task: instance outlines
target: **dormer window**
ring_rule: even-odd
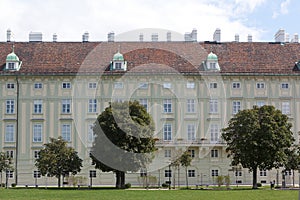
[[[16,68],[15,67],[15,63],[7,63],[8,65],[7,69],[10,70],[15,70]]]
[[[119,70],[126,71],[127,69],[127,61],[125,61],[123,55],[119,52],[118,51],[115,55],[114,53],[113,60],[111,63],[110,71],[111,69],[111,71],[115,70]]]
[[[6,63],[5,70],[10,70],[11,72],[11,70],[15,71],[16,70],[18,71],[20,68],[22,63],[19,59],[18,57],[14,52],[14,46],[13,49],[11,53],[7,55],[6,59]]]
[[[210,63],[210,65],[209,69],[213,69],[211,70],[216,69],[216,63]]]
[[[209,53],[206,60],[203,64],[204,64],[205,70],[210,71],[220,71],[220,68],[218,63],[218,59],[217,55],[211,52],[212,53]]]
[[[122,63],[120,63],[116,62],[115,65],[115,69],[117,70],[121,70],[122,68]]]

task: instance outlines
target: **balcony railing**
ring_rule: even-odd
[[[223,140],[213,141],[208,140],[210,139],[202,138],[197,138],[193,140],[189,140],[181,138],[176,138],[172,140],[164,140],[161,138],[156,138],[156,145],[160,145],[158,146],[165,145],[187,145],[192,146],[190,145],[201,146],[225,146],[226,144]]]

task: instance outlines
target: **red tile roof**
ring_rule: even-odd
[[[28,74],[61,74],[70,73],[74,74],[79,73],[109,73],[109,66],[113,56],[118,50],[123,54],[125,59],[128,63],[128,71],[136,73],[178,72],[183,73],[202,73],[203,69],[202,62],[206,60],[207,55],[212,51],[218,56],[221,73],[251,73],[290,74],[295,74],[299,72],[294,70],[295,62],[300,61],[300,44],[290,43],[285,44],[263,43],[237,43],[233,42],[223,43],[209,43],[203,42],[199,43],[191,42],[88,42],[84,43],[80,42],[16,42],[14,44],[16,53],[22,62],[21,70],[17,73]],[[0,64],[1,68],[0,73],[4,74],[8,72],[3,70],[5,63],[6,57],[11,51],[12,47],[12,43],[1,42],[0,45]]]

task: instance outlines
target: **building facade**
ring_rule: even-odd
[[[142,176],[146,174],[155,178],[155,185],[160,185],[171,178],[173,184],[185,185],[185,169],[178,170],[169,167],[170,161],[182,151],[188,150],[193,158],[192,164],[188,169],[189,184],[198,184],[209,185],[216,184],[216,176],[229,174],[232,184],[252,184],[252,174],[239,166],[231,166],[225,150],[226,145],[220,136],[222,128],[226,127],[229,119],[240,110],[250,108],[254,105],[273,105],[287,115],[293,125],[292,130],[297,144],[299,143],[300,107],[300,47],[299,43],[236,42],[129,42],[4,42],[0,43],[0,94],[1,129],[0,149],[13,159],[15,172],[9,172],[9,182],[21,185],[53,185],[57,183],[55,178],[41,177],[34,164],[40,150],[50,137],[62,136],[79,154],[83,161],[83,169],[78,175],[84,177],[84,184],[111,185],[115,183],[114,174],[95,170],[89,157],[89,153],[94,138],[92,127],[97,116],[113,101],[138,100],[151,113],[156,125],[155,137],[158,150],[151,165],[139,172],[129,172],[126,176],[126,181],[136,185],[142,185]],[[287,184],[292,184],[293,178],[292,171],[283,178],[282,169],[276,169],[269,171],[259,171],[258,182],[265,183],[275,180],[281,183],[284,179]],[[90,180],[90,174],[97,176]]]

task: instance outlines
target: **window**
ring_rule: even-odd
[[[261,107],[265,105],[265,101],[259,101],[255,104],[259,107]]]
[[[42,124],[34,124],[33,127],[33,142],[42,142]]]
[[[186,88],[187,87],[189,89],[194,89],[195,87],[195,82],[187,82]]]
[[[259,89],[264,89],[265,87],[265,83],[264,82],[260,82],[256,84],[256,88]]]
[[[217,83],[215,82],[211,83],[210,82],[209,87],[210,89],[214,89],[217,88]]]
[[[97,83],[95,82],[92,82],[88,83],[88,88],[91,89],[96,89],[97,87]]]
[[[71,113],[71,99],[63,99],[62,102],[62,113]]]
[[[163,138],[165,141],[169,141],[172,140],[172,128],[171,124],[164,124],[163,131]]]
[[[233,82],[232,84],[232,88],[235,89],[239,89],[241,85],[240,82]]]
[[[13,114],[15,111],[15,101],[13,100],[6,100],[6,113],[9,114]]]
[[[267,176],[267,171],[265,170],[260,170],[260,176]]]
[[[41,178],[41,172],[39,171],[34,171],[33,176],[35,178]]]
[[[147,169],[140,169],[140,176],[142,177],[146,177],[147,175]]]
[[[123,82],[115,82],[114,84],[114,88],[117,89],[122,89],[123,87]]]
[[[195,125],[193,124],[188,124],[187,126],[187,130],[188,140],[191,141],[195,140],[196,139],[195,134],[196,136]]]
[[[91,170],[89,171],[90,173],[89,172],[90,176],[88,177],[92,178],[96,178],[96,170]]]
[[[285,175],[287,176],[291,176],[292,174],[292,170],[285,170]]]
[[[288,115],[286,114],[290,114],[290,102],[282,102],[282,113]]]
[[[115,62],[115,69],[118,70],[122,69],[122,63],[118,62]]]
[[[62,88],[65,89],[70,89],[71,87],[71,83],[69,82],[63,82],[62,84]]]
[[[7,150],[6,153],[6,157],[9,158],[14,158],[14,151],[12,150]]]
[[[195,156],[195,150],[193,149],[189,149],[188,152],[189,153],[191,158],[194,158]]]
[[[170,149],[166,149],[164,153],[166,154],[164,155],[166,158],[170,158],[171,156],[171,150]]]
[[[213,99],[209,101],[209,109],[210,113],[218,113],[218,100]]]
[[[242,176],[242,171],[235,171],[235,176]]]
[[[34,150],[33,153],[35,159],[38,159],[39,157],[39,150]]]
[[[217,143],[219,139],[219,128],[217,124],[211,124],[210,127],[210,139],[211,143]]]
[[[15,126],[12,124],[8,124],[6,125],[5,134],[5,142],[13,142],[15,141],[14,136],[15,138],[14,134],[15,136]]]
[[[213,169],[212,171],[211,169],[211,176],[214,176],[212,177],[217,176],[218,176],[218,170]]]
[[[34,113],[37,114],[41,114],[42,112],[42,102],[43,104],[42,100],[34,100]]]
[[[88,110],[89,113],[96,113],[97,111],[97,99],[89,99]]]
[[[146,110],[147,112],[148,104],[148,100],[146,99],[140,99],[139,102]]]
[[[10,63],[12,62],[8,63],[8,67],[6,67],[10,70],[14,70],[15,68],[16,70],[15,63]]]
[[[71,142],[71,125],[69,124],[63,124],[62,126],[61,135],[64,140],[68,142]]]
[[[34,86],[35,89],[42,89],[43,85],[42,83],[35,83]]]
[[[287,83],[282,83],[281,85],[281,89],[288,89],[289,88],[289,84]]]
[[[165,177],[172,177],[172,170],[165,170]]]
[[[232,106],[233,110],[233,114],[236,114],[240,111],[241,107],[241,102],[239,101],[233,101]]]
[[[213,149],[212,151],[211,149],[211,157],[213,158],[217,158],[218,156],[218,150],[217,149]]]
[[[172,111],[172,100],[170,99],[167,99],[163,100],[163,103],[164,113],[171,113]]]
[[[93,128],[93,124],[89,124],[88,127],[88,142],[90,143],[94,142],[95,136],[94,135]]]
[[[187,99],[187,112],[190,113],[195,113],[195,99]]]
[[[171,83],[163,83],[163,88],[168,89],[172,88],[171,87]]]
[[[15,84],[13,83],[7,83],[6,86],[7,89],[14,89],[15,88]]]
[[[7,169],[6,174],[8,178],[13,178],[13,171],[9,170],[8,171]]]
[[[195,170],[188,170],[188,177],[195,177]]]
[[[140,89],[147,89],[148,87],[148,83],[140,83],[139,86]]]
[[[217,69],[216,64],[217,63],[213,62],[208,64],[211,64],[209,65],[210,69]]]

